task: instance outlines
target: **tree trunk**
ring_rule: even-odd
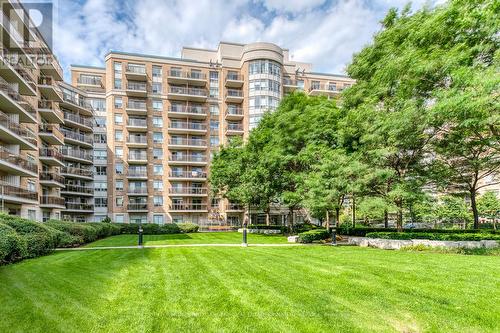
[[[403,217],[403,203],[400,199],[396,201],[397,211],[397,229],[398,231],[402,231]]]
[[[335,208],[336,215],[334,216],[336,216],[336,220],[335,222],[337,229],[339,226],[339,222],[340,212],[340,208]]]
[[[471,206],[473,214],[474,221],[473,228],[475,229],[479,229],[479,216],[477,208],[476,197],[476,191],[470,191]]]
[[[329,233],[330,231],[330,215],[328,209],[326,212],[326,229]]]
[[[384,211],[384,226],[387,230],[388,226],[388,212],[386,208]]]
[[[267,207],[265,211],[266,217],[266,225],[269,226],[270,224],[270,207]]]
[[[293,208],[290,207],[289,210],[289,228],[292,233],[294,229],[294,213],[293,215],[294,211]]]
[[[355,197],[356,196],[352,195],[352,226],[354,229],[356,222],[356,210]]]

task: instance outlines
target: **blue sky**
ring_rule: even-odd
[[[231,1],[213,0],[78,0],[57,0],[56,5],[56,21],[54,35],[54,49],[68,77],[69,64],[102,66],[105,54],[110,50],[116,50],[177,57],[183,45],[206,48],[216,48],[220,40],[242,43],[260,41],[272,42],[289,49],[294,60],[314,63],[314,71],[343,73],[353,54],[370,42],[372,36],[380,27],[379,22],[390,7],[402,8],[409,1],[401,0],[265,0],[235,0]],[[433,5],[440,0],[413,0],[412,8],[417,9],[426,4]]]

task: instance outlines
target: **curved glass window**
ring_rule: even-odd
[[[249,67],[249,74],[270,74],[280,76],[281,74],[281,65],[278,63],[274,61],[270,60],[254,60],[256,61],[251,61]]]

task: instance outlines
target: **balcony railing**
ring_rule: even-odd
[[[205,204],[174,204],[170,205],[170,210],[174,211],[191,210],[207,210],[207,205]]]
[[[147,144],[147,136],[130,136],[129,135],[127,143],[143,144]]]
[[[198,106],[175,105],[173,105],[168,108],[169,113],[170,112],[181,113],[188,113],[193,114],[206,115],[208,110],[206,107]]]
[[[32,192],[26,189],[8,184],[4,183],[0,183],[0,196],[9,196],[23,199],[27,200],[38,201],[38,195],[36,192]]]
[[[42,181],[50,181],[57,182],[61,184],[64,184],[64,180],[65,178],[59,174],[51,172],[41,172],[39,175],[39,179]]]
[[[297,86],[297,81],[292,79],[287,79],[286,77],[283,81],[283,84],[289,86]]]
[[[208,93],[206,89],[196,88],[191,88],[181,87],[171,86],[169,92],[173,94],[189,95],[196,96],[207,97]]]
[[[238,74],[234,73],[228,73],[226,77],[226,81],[243,81],[243,75]]]
[[[174,171],[169,174],[169,176],[172,178],[190,178],[195,179],[206,178],[207,176],[206,172],[192,171]]]
[[[204,155],[189,155],[185,154],[187,155],[170,155],[169,160],[169,161],[173,161],[192,162],[206,162],[207,160],[206,156]]]
[[[229,210],[244,210],[244,209],[243,205],[234,203],[230,203],[228,204],[226,209]]]
[[[69,210],[76,210],[93,211],[94,209],[94,205],[85,203],[80,203],[66,202],[66,209]]]
[[[13,67],[16,72],[25,80],[32,89],[36,91],[36,86],[34,76],[32,72],[23,68],[22,67],[18,65],[14,65]]]
[[[40,199],[40,204],[45,205],[52,205],[65,206],[65,199],[60,197],[54,196],[41,196]]]
[[[102,86],[102,79],[98,78],[84,77],[80,77],[77,79],[77,83],[80,84],[87,85]]]
[[[30,104],[30,101],[25,98],[17,92],[11,88],[8,82],[4,79],[0,77],[0,91],[2,91],[8,95],[8,96],[14,100],[28,113],[34,118],[36,119],[36,111],[34,107]]]
[[[198,72],[190,72],[178,70],[171,70],[167,72],[170,77],[184,78],[191,79],[202,80],[206,80],[207,76],[205,74]]]
[[[147,121],[144,119],[129,119],[127,123],[128,126],[143,127],[147,127]]]
[[[40,148],[39,151],[39,156],[42,157],[53,158],[62,162],[63,160],[63,155],[58,151],[54,149],[48,148]]]
[[[127,84],[127,88],[128,90],[139,91],[146,91],[146,85],[145,83],[135,82],[128,82]]]
[[[91,118],[82,117],[82,116],[68,112],[64,112],[64,119],[67,120],[83,125],[88,127],[92,127],[93,125]]]
[[[207,141],[206,140],[198,139],[193,139],[177,138],[173,138],[175,139],[171,139],[169,142],[170,145],[175,145],[190,146],[203,147],[207,145]]]
[[[226,96],[233,97],[243,97],[243,92],[242,90],[232,89],[227,89],[227,91]]]
[[[227,109],[227,115],[230,115],[243,116],[243,109],[238,107],[238,108],[231,107]]]
[[[127,104],[127,108],[132,109],[147,110],[147,105],[145,101],[133,100],[129,100]]]
[[[62,131],[64,135],[65,138],[67,138],[82,142],[92,145],[93,143],[93,138],[92,136],[63,129]]]
[[[147,196],[148,190],[147,192],[147,187],[129,187],[128,189],[128,193],[131,194],[146,194]]]
[[[202,195],[207,194],[207,190],[206,188],[186,187],[174,187],[169,189],[169,193],[174,194],[185,194]]]
[[[67,92],[63,92],[63,99],[64,101],[75,105],[88,110],[93,111],[93,109],[90,103],[86,101],[84,97],[74,95]]]
[[[58,103],[57,103],[53,101],[43,100],[39,100],[38,103],[38,108],[41,109],[47,109],[51,110],[59,116],[59,118],[63,118],[63,114],[60,109]]]
[[[147,177],[147,171],[145,170],[133,170],[129,169],[128,173],[128,177]]]
[[[126,68],[126,72],[134,73],[139,74],[146,74],[146,69],[144,66],[138,65],[128,64]]]
[[[89,151],[73,149],[63,148],[62,150],[62,154],[65,156],[67,156],[81,159],[91,161],[93,161],[93,157],[92,153],[88,152]]]
[[[37,141],[36,136],[33,132],[26,127],[24,125],[12,122],[8,116],[2,112],[0,110],[0,125],[6,128],[7,128],[11,131],[20,136],[32,144],[36,146],[37,145]]]
[[[147,210],[148,208],[148,204],[146,203],[129,203],[127,206],[127,210]]]
[[[90,187],[80,186],[82,185],[65,184],[65,188],[63,191],[67,192],[82,193],[89,194],[93,194],[94,192],[94,188]]]
[[[39,123],[39,134],[42,133],[50,134],[57,138],[58,140],[63,142],[64,141],[64,137],[59,128],[52,124],[41,123],[40,125]]]
[[[227,130],[230,131],[243,131],[243,126],[240,124],[228,123],[227,126]]]
[[[169,128],[174,129],[182,129],[201,130],[206,130],[207,128],[206,124],[202,123],[184,122],[170,122],[169,127]]]
[[[336,92],[340,92],[342,89],[337,86],[339,85],[333,84],[326,84],[320,83],[322,84],[314,84],[310,87],[309,91],[317,90],[326,91]]]
[[[147,153],[145,152],[129,152],[128,157],[129,160],[147,160]]]
[[[10,163],[22,168],[22,169],[35,173],[39,172],[38,171],[38,167],[36,163],[32,162],[21,156],[16,154],[14,154],[9,151],[3,147],[0,146],[0,160]]]
[[[71,175],[75,175],[92,178],[94,174],[93,173],[91,170],[79,168],[69,167],[64,167],[62,168],[61,169],[61,173]]]

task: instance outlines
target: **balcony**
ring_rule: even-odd
[[[144,196],[148,194],[148,190],[147,187],[130,187],[130,185],[127,192],[129,196]]]
[[[226,206],[226,212],[243,212],[245,210],[243,206],[244,205],[232,203],[228,203]]]
[[[51,77],[45,76],[41,76],[38,81],[38,85],[40,92],[45,99],[52,101],[61,102],[62,100],[62,93],[60,89],[55,83],[55,82]]]
[[[134,147],[143,147],[147,146],[148,141],[146,135],[129,135],[127,142],[126,141],[127,146]]]
[[[283,81],[283,88],[285,92],[291,92],[296,90],[299,89],[298,83],[296,80],[288,79],[290,78],[285,78]]]
[[[188,133],[201,134],[205,134],[207,130],[207,128],[206,124],[202,123],[194,122],[189,122],[171,121],[169,124],[168,131],[174,133]]]
[[[38,111],[42,118],[46,120],[47,122],[55,124],[60,124],[64,122],[64,117],[59,107],[59,104],[53,101],[43,100],[39,100],[38,103]]]
[[[135,115],[146,115],[147,113],[147,105],[145,100],[129,100],[126,106],[126,111],[128,114]]]
[[[174,171],[169,174],[169,180],[179,180],[179,181],[183,180],[188,181],[193,180],[200,181],[204,181],[207,179],[207,175],[205,172],[193,171]]]
[[[226,111],[226,112],[225,116],[227,120],[242,120],[244,116],[244,113],[243,108],[239,107],[228,107]]]
[[[65,204],[65,199],[57,196],[41,196],[40,199],[40,207],[43,208],[59,209],[63,209],[66,207]]]
[[[0,106],[1,110],[5,113],[14,113],[19,114],[19,121],[26,123],[37,123],[37,117],[35,108],[30,104],[29,100],[26,99],[17,92],[11,88],[10,84],[2,78],[0,76]]]
[[[207,163],[207,157],[204,155],[192,155],[182,154],[179,154],[175,155],[170,155],[170,156],[168,160],[169,164],[178,165],[186,164],[191,165],[206,165]]]
[[[174,139],[169,140],[169,145],[168,143],[169,148],[173,149],[180,148],[188,148],[194,150],[194,149],[199,150],[206,150],[207,148],[207,140],[197,139],[176,138],[172,138]]]
[[[171,211],[180,212],[207,212],[207,205],[205,204],[186,204],[183,203],[179,204],[173,204],[169,206],[169,210]]]
[[[9,82],[17,83],[19,87],[19,92],[24,95],[36,96],[36,86],[33,74],[30,69],[29,71],[20,66],[22,65],[17,64],[17,60],[14,60],[15,63],[13,63],[11,58],[9,58],[9,55],[4,55],[5,51],[0,48],[0,75],[4,78]]]
[[[146,203],[129,203],[127,206],[127,211],[132,212],[148,212],[148,204]]]
[[[63,106],[67,109],[72,111],[78,113],[88,116],[93,116],[93,109],[90,103],[87,102],[84,97],[69,93],[65,91],[63,94],[63,100],[60,105]]]
[[[207,82],[207,75],[199,72],[192,72],[177,70],[168,70],[167,73],[167,82],[170,84],[183,84],[197,86],[205,86]]]
[[[0,137],[3,142],[11,144],[19,144],[21,149],[32,150],[37,150],[37,142],[36,135],[29,129],[25,126],[11,121],[7,115],[0,111]]]
[[[38,204],[38,195],[36,192],[32,192],[26,189],[16,186],[11,185],[6,183],[0,183],[0,201],[9,203],[22,204]]]
[[[67,122],[67,125],[72,125],[72,127],[76,127],[83,130],[90,132],[92,131],[93,123],[92,118],[84,117],[83,117],[79,115],[68,112],[64,112],[64,119],[66,124]]]
[[[68,212],[88,213],[93,213],[94,209],[94,204],[82,203],[66,202],[66,207],[65,211]]]
[[[63,155],[58,151],[54,149],[44,147],[39,149],[39,160],[45,164],[47,165],[56,166],[64,166],[63,159]]]
[[[242,103],[244,99],[242,90],[232,89],[227,89],[225,97],[225,102],[228,103]]]
[[[206,188],[188,187],[174,187],[169,189],[169,195],[172,196],[195,196],[193,197],[200,196],[207,196],[208,192]]]
[[[41,123],[39,126],[39,137],[45,142],[51,145],[64,145],[64,136],[56,125],[51,124]]]
[[[52,53],[48,48],[45,52],[46,54],[45,59],[44,59],[42,64],[39,64],[40,69],[42,73],[48,76],[54,77],[57,81],[63,81],[63,71],[56,57]]]
[[[337,85],[335,84],[325,84],[321,83],[323,84],[313,84],[309,89],[309,95],[313,96],[324,95],[331,97],[334,97],[339,95],[341,91],[337,89]]]
[[[147,87],[146,83],[140,82],[134,82],[128,81],[130,82],[127,82],[126,90],[126,94],[129,96],[140,97],[147,97]]]
[[[64,157],[64,159],[79,162],[88,164],[92,164],[93,160],[93,156],[92,151],[81,150],[77,149],[72,149],[67,147],[63,147],[62,149],[62,153]]]
[[[65,142],[68,143],[75,145],[83,146],[88,148],[92,148],[93,146],[93,137],[90,135],[85,135],[85,134],[67,130],[63,128],[62,132],[64,135]]]
[[[242,124],[238,123],[228,123],[226,129],[226,135],[243,135],[244,133],[244,129]]]
[[[170,116],[181,117],[185,117],[201,119],[206,118],[208,113],[208,109],[206,107],[195,105],[197,106],[191,105],[173,105],[168,108],[168,115]]]
[[[38,167],[36,163],[29,160],[17,154],[11,152],[5,148],[0,146],[0,170],[4,172],[9,174],[30,177],[36,177],[38,171]]]
[[[97,90],[95,91],[102,91],[104,87],[103,88],[102,80],[101,78],[83,77],[78,77],[77,80],[77,85],[80,86],[87,88],[89,87],[95,89]]]
[[[61,190],[61,194],[69,195],[88,196],[93,196],[94,194],[94,189],[93,187],[89,187],[78,185],[69,184],[65,184],[65,189]]]
[[[147,120],[145,119],[139,119],[129,118],[127,124],[127,129],[130,131],[134,131],[147,132]]]
[[[226,76],[225,85],[226,87],[231,88],[240,88],[243,86],[244,82],[244,77],[241,75],[234,73],[228,73]]]
[[[131,163],[138,164],[142,164],[147,163],[147,154],[144,150],[144,152],[130,152],[129,150],[128,158],[128,162]]]
[[[57,173],[51,172],[41,172],[39,175],[39,180],[41,185],[43,185],[51,187],[64,187],[64,177]]]
[[[126,66],[125,75],[127,79],[127,80],[142,81],[147,81],[147,76],[146,69],[144,65],[129,64]]]
[[[199,102],[203,102],[207,100],[208,94],[207,89],[199,88],[190,88],[184,87],[170,86],[168,93],[168,99],[179,100],[192,101]]]
[[[147,171],[148,170],[133,170],[129,168],[127,175],[127,178],[132,179],[147,179],[148,176]]]
[[[61,175],[65,177],[66,178],[78,178],[88,180],[92,180],[94,175],[92,171],[92,170],[70,167],[65,167],[61,168]]]

